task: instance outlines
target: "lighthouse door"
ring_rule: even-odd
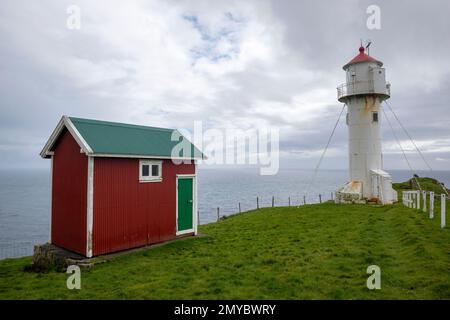
[[[373,92],[378,93],[385,93],[386,87],[385,69],[380,67],[375,67],[370,69],[370,76],[373,86]]]
[[[381,200],[381,196],[380,187],[381,189],[380,180],[380,176],[376,174],[372,174],[371,176],[372,188],[372,193],[373,197],[378,199]]]

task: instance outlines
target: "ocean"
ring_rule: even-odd
[[[221,215],[230,215],[238,212],[240,202],[242,211],[256,208],[256,198],[259,198],[260,207],[270,206],[274,196],[276,206],[288,205],[289,197],[292,205],[298,205],[302,203],[304,194],[313,174],[313,170],[291,169],[281,169],[276,176],[261,176],[256,168],[233,168],[198,168],[198,187],[200,224],[217,221],[217,207]],[[47,242],[49,238],[50,178],[49,170],[19,170],[0,170],[0,259],[23,256],[32,255],[34,245]],[[316,178],[315,182],[311,187],[307,199],[307,203],[318,203],[320,193],[323,201],[329,200],[333,191],[347,181],[347,170],[320,170]],[[419,176],[430,176],[444,182],[446,186],[450,185],[450,171],[444,171],[424,172],[418,171]],[[395,182],[405,181],[411,177],[410,172],[406,171],[386,170],[391,173]]]

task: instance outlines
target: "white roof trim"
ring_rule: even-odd
[[[389,178],[391,177],[390,174],[383,170],[379,169],[372,169],[369,171],[373,174],[378,175]]]
[[[53,131],[43,148],[41,152],[40,151],[40,156],[43,158],[45,158],[50,155],[49,153],[51,148],[62,130],[64,127],[64,122],[62,117]]]
[[[86,141],[84,139],[76,128],[73,124],[69,117],[65,116],[63,116],[64,122],[66,126],[69,131],[86,154],[91,154],[94,152],[93,151]]]
[[[41,158],[46,158],[52,154],[51,149],[60,135],[63,129],[67,128],[78,144],[83,151],[87,154],[92,154],[93,152],[91,148],[84,139],[76,128],[71,121],[69,117],[63,116],[52,133],[41,152],[40,153]]]

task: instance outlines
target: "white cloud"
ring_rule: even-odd
[[[399,142],[403,150],[407,153],[417,153],[416,147],[423,153],[446,153],[450,152],[450,139],[431,139],[427,140],[414,140],[415,145],[409,140],[400,140]],[[386,141],[383,145],[383,153],[402,153],[399,144],[395,141]]]
[[[32,141],[34,152],[45,140],[62,114],[160,126],[192,128],[194,120],[203,120],[207,127],[236,128],[246,129],[251,127],[274,126],[280,129],[283,157],[295,157],[296,152],[309,158],[318,157],[340,111],[334,88],[345,79],[341,66],[356,53],[360,38],[367,33],[365,26],[365,8],[360,10],[360,1],[350,1],[346,7],[336,3],[258,0],[250,1],[87,1],[43,1],[38,3],[7,0],[0,4],[1,69],[4,76],[0,78],[2,101],[0,105],[2,116],[0,145],[6,148],[16,141]],[[447,22],[438,20],[441,11],[415,30],[420,48],[409,39],[403,39],[405,28],[413,28],[409,19],[390,28],[388,22],[402,10],[391,8],[383,11],[384,23],[381,32],[369,34],[375,37],[372,47],[377,57],[386,62],[387,73],[393,87],[394,106],[404,107],[408,128],[430,128],[416,135],[419,147],[427,153],[450,153],[450,134],[448,127],[448,96],[444,92],[450,76],[450,65],[446,57],[450,41],[441,34]],[[70,3],[81,7],[81,30],[66,29],[66,8]],[[342,146],[346,144],[345,127],[339,127],[329,156],[344,156]],[[386,141],[385,151],[394,155],[398,152],[392,142]],[[439,122],[440,139],[433,139],[433,131]],[[428,45],[438,35],[440,45],[435,47]],[[426,113],[427,125],[417,112]]]

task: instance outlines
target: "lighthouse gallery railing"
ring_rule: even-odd
[[[367,81],[357,81],[349,83],[344,83],[337,87],[337,93],[338,99],[347,96],[351,95],[364,94],[382,94],[390,96],[390,84],[386,82],[386,86],[383,88],[375,88],[374,81],[371,80]]]

